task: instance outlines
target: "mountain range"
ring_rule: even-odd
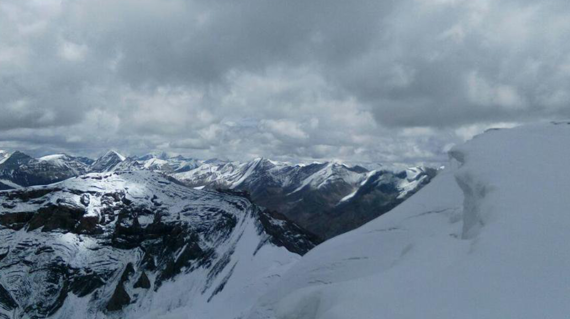
[[[357,165],[349,165],[338,162],[331,162],[304,164],[291,164],[259,158],[246,162],[233,162],[214,159],[208,160],[200,160],[163,154],[150,154],[138,157],[125,157],[115,151],[109,151],[95,160],[62,154],[50,155],[35,159],[21,152],[16,152],[8,156],[0,166],[0,190],[37,185],[45,185],[88,173],[99,173],[119,171],[150,170],[171,176],[191,187],[214,189],[227,189],[246,192],[254,203],[285,216],[309,231],[324,239],[330,238],[355,228],[377,217],[393,208],[427,184],[437,174],[435,169],[424,167],[415,167],[402,171],[375,170],[371,171]]]

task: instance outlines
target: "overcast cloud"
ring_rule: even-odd
[[[261,0],[248,1],[130,0],[62,0],[1,0],[0,5],[0,149],[22,149],[37,153],[62,152],[94,156],[112,147],[131,155],[163,150],[201,158],[218,157],[241,160],[262,156],[278,159],[336,159],[373,162],[442,161],[448,148],[492,126],[510,126],[527,122],[570,118],[570,2],[563,0],[542,1],[512,0],[293,1]]]

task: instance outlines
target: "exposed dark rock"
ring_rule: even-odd
[[[71,232],[75,230],[80,220],[85,213],[84,209],[66,205],[53,205],[51,204],[39,209],[28,223],[28,230],[31,231],[39,228],[43,226],[42,231],[46,232],[54,230],[60,230],[68,232]]]
[[[104,286],[105,282],[99,275],[95,274],[89,274],[87,275],[75,277],[70,287],[71,291],[79,297],[83,297],[92,293],[98,288]]]
[[[17,205],[13,203],[2,203],[2,205],[1,206],[6,209],[11,209],[16,207]]]
[[[155,286],[158,287],[162,284],[163,281],[171,279],[180,274],[183,268],[192,266],[192,261],[198,262],[199,260],[208,256],[208,252],[201,249],[199,245],[195,242],[188,242],[190,243],[184,244],[181,252],[178,257],[174,256],[170,257],[165,263],[165,265],[162,271],[159,275],[156,280]],[[179,246],[178,242],[176,245]]]
[[[133,287],[135,288],[139,288],[148,289],[151,287],[151,283],[148,277],[144,271],[143,271],[139,278],[135,283]]]
[[[150,254],[149,253],[145,253],[145,254],[142,261],[142,266],[146,269],[151,271],[155,271],[157,267],[156,264],[154,257]]]
[[[0,307],[1,307],[5,309],[10,310],[18,308],[18,305],[9,292],[0,284]]]
[[[128,263],[125,268],[121,276],[120,281],[122,283],[123,283],[129,280],[130,278],[134,273],[134,268],[132,263]]]
[[[107,304],[106,309],[111,312],[116,311],[122,310],[123,307],[131,303],[131,299],[129,295],[126,291],[122,283],[119,283],[116,288],[111,298]]]
[[[216,295],[222,291],[227,283],[231,277],[234,271],[237,264],[237,261],[232,267],[226,276],[224,277],[222,281],[216,288],[212,293],[210,297],[208,298],[208,302],[210,302]]]
[[[51,193],[56,192],[62,190],[57,188],[40,188],[36,189],[32,188],[33,189],[18,190],[7,193],[7,200],[13,200],[18,199],[23,202],[27,202],[32,199],[36,199],[44,196]]]
[[[118,283],[112,296],[107,305],[106,309],[109,311],[118,311],[131,302],[131,298],[124,288],[125,284],[134,273],[134,268],[132,263],[128,263],[124,270]]]
[[[74,232],[75,232],[79,234],[91,234],[91,235],[104,233],[104,232],[103,228],[99,226],[99,217],[97,216],[84,216],[80,219],[79,223]]]
[[[31,220],[35,213],[33,212],[19,212],[15,213],[5,213],[0,216],[0,224],[8,228],[15,230],[20,230]]]
[[[88,205],[89,207],[90,202],[90,198],[89,194],[82,194],[80,198],[80,200],[81,204],[82,204],[87,207]]]
[[[323,241],[315,235],[303,229],[291,221],[283,215],[271,210],[259,211],[259,220],[264,231],[268,234],[271,242],[276,245],[284,247],[288,250],[298,254],[303,255]],[[292,237],[296,237],[293,241]]]

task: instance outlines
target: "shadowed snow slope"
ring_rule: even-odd
[[[565,318],[570,312],[570,277],[566,274],[570,268],[570,251],[566,247],[570,239],[570,165],[570,124],[560,123],[489,131],[450,151],[451,165],[422,190],[392,211],[358,229],[327,241],[310,252],[286,274],[258,304],[250,315],[250,319],[270,319],[407,318]]]

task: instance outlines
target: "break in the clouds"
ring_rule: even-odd
[[[92,156],[112,147],[133,154],[163,150],[193,156],[244,159],[256,156],[309,159],[333,158],[356,161],[409,162],[440,160],[450,146],[490,127],[570,117],[570,2],[563,0],[539,1],[516,0],[290,1],[263,0],[229,1],[152,0],[96,1],[68,0],[0,1],[0,148],[27,149],[38,152],[61,151]]]

